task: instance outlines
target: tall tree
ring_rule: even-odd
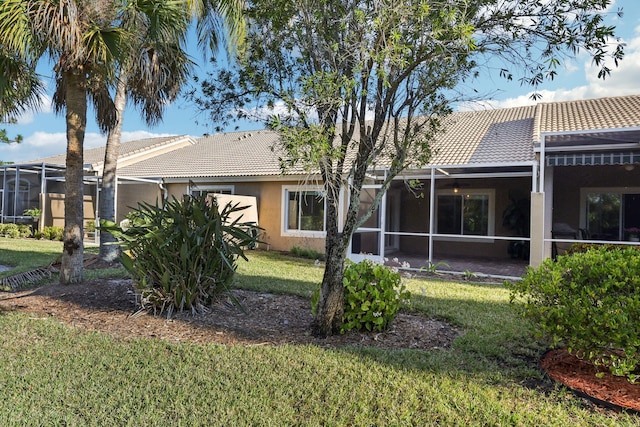
[[[186,81],[192,64],[184,49],[185,39],[191,15],[185,3],[152,0],[136,2],[139,7],[129,9],[123,14],[120,24],[123,29],[138,36],[128,44],[128,50],[118,65],[116,87],[114,101],[116,116],[115,124],[109,131],[106,144],[100,195],[99,196],[99,216],[101,220],[115,221],[115,197],[117,161],[119,152],[122,128],[127,97],[131,98],[140,109],[144,120],[150,125],[156,124],[162,117],[164,106],[175,100],[182,86]],[[118,257],[118,246],[113,244],[116,240],[109,232],[101,232],[99,255],[104,262],[112,262]],[[156,16],[154,20],[144,19],[152,13]]]
[[[67,130],[67,148],[65,182],[65,225],[60,283],[80,282],[83,278],[83,145],[86,126],[88,100],[94,106],[98,125],[104,133],[114,126],[116,121],[116,110],[109,91],[114,87],[116,80],[116,66],[124,57],[122,52],[130,52],[129,45],[137,39],[138,34],[120,25],[124,17],[130,9],[142,5],[146,2],[103,0],[3,0],[0,4],[0,44],[8,56],[16,57],[18,63],[34,65],[47,59],[53,64],[53,72],[56,85],[53,100],[56,112],[65,114]],[[149,22],[155,21],[155,10],[148,7],[143,18]]]
[[[26,62],[17,56],[9,54],[0,45],[0,69],[2,72],[0,75],[0,123],[16,123],[18,115],[29,109],[34,109],[38,107],[40,103],[40,96],[43,90],[42,83],[38,77],[35,70],[35,66]],[[0,142],[5,143],[18,143],[22,142],[22,136],[20,135],[10,138],[5,128],[0,130]]]
[[[244,33],[244,21],[242,13],[242,0],[191,0],[181,3],[158,0],[150,2],[151,6],[155,7],[157,19],[152,22],[141,20],[135,10],[125,16],[121,24],[130,30],[135,29],[139,37],[131,46],[128,58],[119,64],[118,79],[114,101],[116,109],[116,124],[109,132],[106,145],[99,205],[99,216],[101,220],[115,221],[115,197],[117,161],[119,152],[124,111],[128,97],[140,108],[146,122],[152,126],[161,119],[164,107],[176,98],[187,79],[191,62],[181,48],[190,18],[196,19],[197,24],[198,42],[204,48],[216,51],[221,41],[227,39],[230,51],[241,41]],[[101,234],[99,257],[106,262],[113,262],[117,256],[118,246],[112,244],[116,239],[109,233],[104,230]]]
[[[508,79],[519,75],[522,83],[536,87],[547,79],[552,79],[560,62],[584,50],[600,66],[599,75],[604,78],[610,72],[605,58],[613,58],[615,63],[623,56],[622,44],[610,44],[615,29],[604,24],[603,16],[611,0],[556,0],[534,1],[472,0],[253,0],[249,13],[248,42],[237,68],[222,68],[202,83],[204,96],[196,101],[218,121],[226,121],[231,111],[243,116],[262,107],[284,106],[271,116],[269,124],[281,133],[282,168],[297,164],[321,175],[327,204],[326,221],[326,265],[314,328],[316,335],[326,336],[337,330],[342,320],[343,300],[343,265],[352,233],[371,216],[394,177],[406,168],[423,165],[430,160],[430,144],[442,128],[442,118],[450,112],[455,102],[466,99],[460,84],[480,73],[492,71],[485,64],[505,64],[498,67],[500,75]],[[360,194],[369,172],[376,166],[384,166],[386,173],[380,180],[381,189],[368,209],[360,209]],[[339,225],[340,189],[346,188],[348,195],[344,225]]]

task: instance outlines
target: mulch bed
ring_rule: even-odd
[[[381,333],[355,332],[319,339],[310,334],[312,317],[309,300],[300,297],[240,290],[233,290],[233,297],[242,303],[243,310],[234,305],[230,296],[225,296],[214,304],[204,313],[177,313],[170,319],[140,311],[131,280],[111,280],[93,281],[77,285],[67,285],[51,284],[32,290],[9,293],[0,293],[0,310],[16,310],[55,318],[67,324],[84,329],[103,332],[119,338],[130,339],[145,337],[174,341],[202,343],[206,342],[235,345],[263,345],[308,344],[326,347],[363,346],[391,349],[410,349],[429,350],[446,349],[462,331],[446,323],[423,316],[406,313],[400,313],[387,331]]]
[[[565,347],[548,351],[541,360],[541,367],[552,379],[566,386],[584,397],[588,397],[596,403],[616,409],[626,409],[636,412],[640,412],[640,383],[632,384],[628,382],[626,378],[612,375],[607,368],[598,367],[569,353]],[[600,373],[601,378],[595,375]]]

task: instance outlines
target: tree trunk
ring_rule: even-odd
[[[60,283],[67,284],[81,282],[83,278],[83,224],[84,220],[83,203],[84,190],[83,185],[83,144],[86,125],[87,100],[86,91],[86,80],[83,69],[68,72],[65,77],[67,83],[66,96],[67,154],[66,159],[65,186],[65,222],[63,246],[62,263],[60,274]]]
[[[344,312],[344,288],[343,284],[344,264],[346,257],[346,248],[341,242],[340,234],[327,232],[326,240],[326,263],[316,315],[312,325],[312,333],[318,337],[325,338],[339,331],[341,325]]]
[[[115,125],[109,132],[105,149],[105,153],[102,182],[99,203],[99,216],[100,220],[115,221],[115,202],[117,162],[121,140],[121,135],[123,119],[123,114],[126,103],[126,76],[121,73],[118,83],[115,97],[116,119]],[[112,234],[105,231],[100,231],[100,241],[99,256],[102,261],[109,263],[113,262],[119,257],[119,246],[115,245],[116,239]]]
[[[336,192],[328,191],[326,197],[327,203],[326,224],[327,228],[325,246],[326,263],[316,315],[312,325],[312,332],[315,336],[325,338],[339,331],[344,313],[344,288],[343,283],[344,267],[347,251],[347,245],[350,239],[350,228],[346,229],[348,237],[338,231],[338,221],[339,197]]]

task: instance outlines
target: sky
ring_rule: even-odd
[[[591,59],[583,55],[563,64],[554,80],[542,84],[536,91],[543,96],[540,102],[566,101],[635,94],[640,94],[640,5],[637,0],[616,0],[610,9],[611,15],[608,22],[616,26],[616,35],[626,43],[625,56],[616,69],[611,63],[611,76],[604,80],[597,78],[597,69],[591,66]],[[24,114],[15,125],[1,124],[10,136],[21,135],[25,139],[19,144],[0,144],[0,161],[23,162],[52,155],[61,154],[66,151],[66,140],[64,115],[58,115],[51,109],[50,102],[46,102],[41,111]],[[206,117],[197,111],[187,99],[181,98],[166,108],[163,122],[153,127],[147,126],[141,118],[139,112],[131,108],[126,111],[123,125],[122,142],[156,136],[183,135],[201,136],[206,133],[214,133],[215,124],[207,122]],[[504,108],[533,104],[530,87],[523,87],[516,81],[508,82],[496,75],[483,75],[475,85],[487,97],[473,108]],[[94,118],[93,110],[89,106],[85,139],[85,149],[103,146],[106,142],[106,135],[100,134]],[[262,129],[264,125],[258,122],[242,122],[238,130],[249,130]],[[54,88],[50,78],[51,72],[42,66],[38,71],[44,75],[47,87]],[[198,50],[189,50],[194,61],[206,64]],[[615,17],[615,11],[621,7],[625,11],[622,18]],[[201,66],[194,72],[203,76],[207,67]],[[230,126],[226,131],[234,131],[236,126]]]

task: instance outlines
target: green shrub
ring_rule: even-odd
[[[13,223],[4,223],[6,224],[1,224],[0,233],[3,237],[12,238],[19,238],[20,236],[20,229],[18,225]]]
[[[324,260],[324,254],[312,249],[306,248],[302,248],[294,246],[290,249],[290,253],[297,256],[314,260],[318,259],[319,260]]]
[[[37,239],[56,240],[61,241],[63,240],[64,230],[62,227],[56,226],[45,226],[42,231],[37,231],[34,236]]]
[[[625,376],[633,383],[640,375],[640,252],[632,248],[616,249],[601,247],[568,255],[559,256],[555,262],[548,258],[536,269],[529,269],[521,282],[510,283],[512,301],[523,302],[514,305],[523,315],[537,322],[541,334],[550,340],[552,347],[567,346],[570,352],[597,365],[608,367],[614,375]]]
[[[19,237],[26,238],[31,237],[33,233],[33,229],[31,225],[21,224],[19,226],[18,224],[18,229]]]
[[[409,292],[405,290],[400,274],[380,264],[367,260],[357,263],[347,261],[343,281],[345,289],[344,294],[344,312],[341,333],[354,329],[358,330],[379,331],[385,330],[398,313],[402,301],[409,299]]]
[[[95,222],[94,220],[87,220],[85,223],[84,228],[84,232],[90,233],[95,232],[96,229]]]
[[[608,250],[614,250],[628,248],[640,249],[640,246],[632,246],[616,244],[611,243],[611,244],[582,243],[575,243],[566,251],[565,255],[570,255],[576,253],[586,252],[592,249],[606,248]]]
[[[144,203],[129,214],[129,218],[120,227],[112,223],[101,222],[101,227],[118,238],[124,251],[122,255],[122,263],[131,274],[142,299],[142,306],[161,313],[166,312],[169,317],[174,310],[198,310],[210,304],[217,294],[227,290],[236,268],[237,257],[246,259],[243,248],[256,243],[256,226],[252,223],[240,223],[238,219],[231,221],[244,207],[229,204],[219,213],[215,199],[208,199],[204,196],[163,202],[162,206]]]

